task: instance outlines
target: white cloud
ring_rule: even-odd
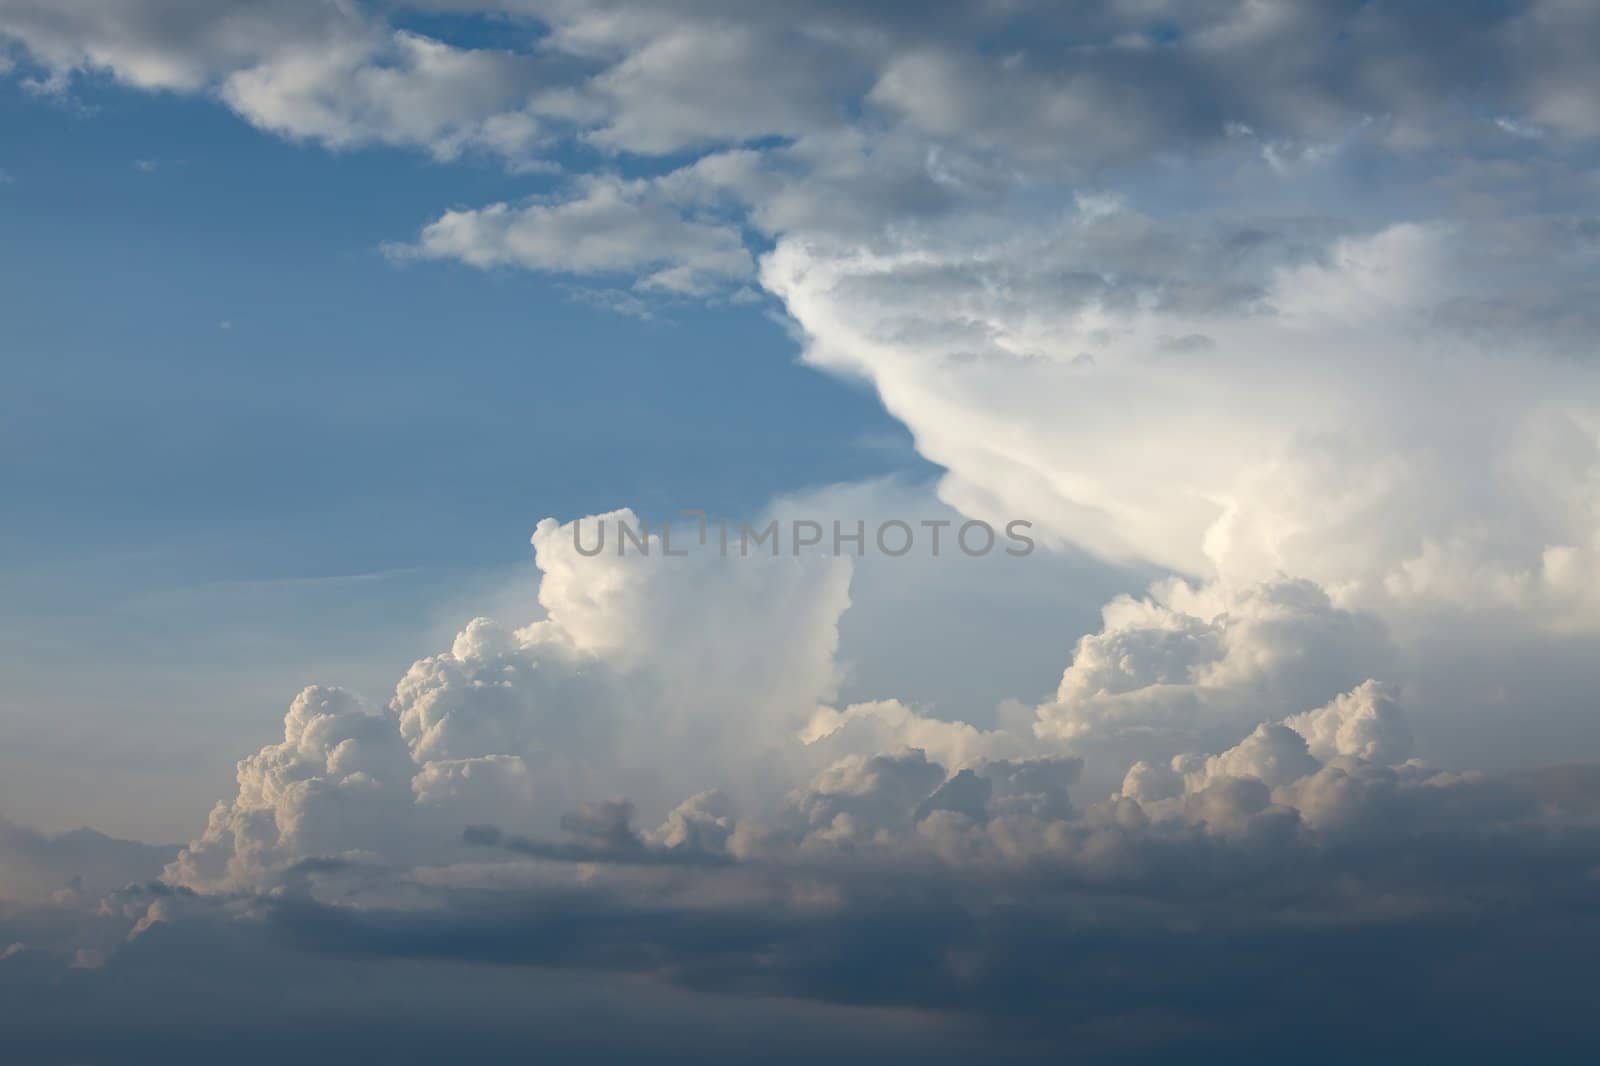
[[[1395,765],[1410,755],[1411,737],[1396,702],[1375,682],[1369,680],[1359,687],[1338,697],[1325,707],[1288,718],[1283,724],[1304,736],[1310,755],[1325,761],[1338,756],[1352,756],[1384,765]]]
[[[402,822],[403,803],[410,798],[411,763],[392,721],[343,690],[310,687],[297,696],[285,717],[283,741],[238,762],[236,798],[216,804],[203,837],[189,846],[168,869],[165,876],[174,883],[199,887],[250,884],[298,857],[393,846],[410,827]]]
[[[586,275],[643,272],[639,288],[694,294],[742,281],[753,275],[753,263],[737,228],[723,223],[685,218],[675,206],[661,201],[648,183],[595,178],[570,199],[513,207],[503,203],[476,210],[451,210],[423,229],[416,244],[391,247],[391,254],[401,258],[455,259],[477,267],[517,266],[530,269]]]
[[[467,625],[447,652],[417,661],[400,681],[387,709],[379,711],[340,689],[307,688],[285,717],[285,740],[239,762],[237,796],[216,806],[206,832],[173,863],[167,874],[176,883],[200,889],[271,884],[304,858],[360,853],[401,862],[456,854],[465,827],[488,822],[520,831],[553,831],[576,804],[626,794],[651,819],[663,819],[684,796],[714,785],[757,807],[811,763],[796,736],[818,704],[834,695],[838,617],[848,603],[849,563],[826,558],[723,560],[706,548],[686,557],[652,556],[579,553],[572,526],[546,520],[534,535],[545,618],[516,631],[484,618]],[[637,518],[625,510],[589,520],[591,536],[597,521],[639,529]]]
[[[1109,786],[1108,772],[1135,760],[1166,759],[1183,752],[1216,745],[1297,708],[1320,706],[1375,673],[1388,674],[1397,669],[1396,650],[1376,617],[1336,607],[1317,585],[1281,579],[1237,588],[1212,585],[1197,588],[1181,582],[1159,583],[1146,599],[1120,598],[1105,607],[1103,630],[1080,639],[1053,699],[1038,706],[1034,732],[1088,758],[1091,782]],[[1320,718],[1291,719],[1290,726],[1320,737],[1319,729],[1339,733],[1343,712],[1328,711]],[[1352,738],[1363,727],[1351,724]],[[1331,741],[1318,739],[1319,751]]]
[[[852,750],[876,753],[907,748],[919,749],[946,767],[956,771],[983,760],[1022,754],[1029,745],[1024,740],[1001,731],[983,731],[963,721],[947,721],[928,717],[896,700],[881,700],[839,708],[820,707],[799,735],[808,745],[819,745],[828,750]]]
[[[0,33],[22,43],[29,55],[45,67],[49,76],[61,89],[74,72],[106,72],[137,89],[201,91],[233,69],[258,61],[275,52],[288,52],[334,41],[354,41],[365,37],[363,20],[352,16],[350,8],[298,0],[269,6],[235,2],[212,3],[196,0],[174,5],[155,0],[136,0],[126,3],[102,3],[83,0],[55,3],[44,0],[15,0],[0,13]]]
[[[836,102],[849,83],[848,52],[837,47],[838,41],[816,41],[803,33],[769,34],[735,23],[707,26],[690,23],[682,29],[666,31],[644,43],[597,78],[594,90],[608,102],[609,119],[589,137],[605,147],[648,153],[666,153],[705,144],[796,134],[827,127],[835,117]]]
[[[105,74],[139,89],[213,93],[254,125],[297,139],[308,139],[336,148],[378,143],[423,148],[442,160],[476,149],[519,162],[527,162],[542,132],[541,105],[547,85],[544,64],[527,54],[457,47],[410,32],[393,29],[357,5],[296,1],[266,6],[239,2],[166,4],[141,0],[131,3],[42,3],[20,0],[0,11],[0,36],[21,40],[29,56],[46,70],[42,85],[48,92],[67,92],[76,73]],[[551,114],[558,119],[567,106],[551,98]]]
[[[471,148],[517,160],[527,158],[543,130],[531,101],[539,84],[539,71],[531,57],[504,52],[461,49],[409,32],[396,32],[381,42],[361,40],[346,45],[304,50],[234,72],[220,84],[220,95],[231,107],[257,126],[295,138],[313,139],[334,148],[373,143],[426,147],[435,157],[448,160]]]

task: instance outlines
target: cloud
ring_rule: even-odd
[[[1524,883],[1503,881],[1484,857],[1516,854],[1574,892],[1597,864],[1595,777],[1580,768],[1510,776],[1434,770],[1415,760],[1402,704],[1370,680],[1296,706],[1383,647],[1381,628],[1337,608],[1313,584],[1285,581],[1239,590],[1233,598],[1177,583],[1107,609],[1107,633],[1085,639],[1061,686],[1067,696],[1038,710],[1044,727],[1076,701],[1144,696],[1143,718],[1107,720],[1149,749],[1238,726],[1232,743],[1134,763],[1106,799],[1085,781],[1085,762],[1052,737],[931,719],[897,700],[815,710],[829,695],[844,586],[817,577],[846,573],[826,558],[752,559],[582,556],[568,526],[545,522],[536,534],[545,618],[519,631],[476,620],[445,653],[414,665],[385,711],[336,690],[308,689],[289,710],[283,741],[240,763],[239,790],[165,876],[208,895],[125,895],[118,905],[143,941],[161,926],[202,921],[205,907],[239,906],[297,944],[338,954],[651,974],[700,992],[771,992],[862,1006],[1034,1013],[1001,990],[1039,977],[1047,952],[1018,938],[1023,927],[1061,951],[1077,942],[1069,915],[1109,892],[1126,903],[1094,941],[1181,960],[1187,948],[1161,930],[1202,913],[1238,937],[1265,937],[1273,953],[1300,949],[1307,930],[1432,929],[1508,921],[1518,902],[1483,913],[1483,898],[1528,899]],[[1157,1009],[1198,1022],[1153,985],[1122,986],[1115,1009]],[[1165,740],[1150,740],[1151,712],[1181,723]],[[1316,686],[1300,688],[1321,657],[1336,665]],[[1103,765],[1116,747],[1089,745]]]
[[[1322,589],[1312,583],[1279,579],[1234,589],[1170,582],[1154,586],[1148,599],[1118,598],[1105,608],[1103,630],[1082,637],[1052,699],[1038,706],[1034,731],[1042,737],[1059,739],[1075,751],[1117,764],[1220,743],[1290,709],[1320,706],[1375,673],[1392,673],[1396,653],[1378,618],[1336,607]],[[1306,716],[1298,728],[1316,736],[1340,730],[1345,712],[1329,710],[1322,717]],[[1394,706],[1382,703],[1386,723]],[[1390,752],[1374,738],[1374,749]],[[1319,750],[1332,741],[1318,739]],[[1352,738],[1362,728],[1351,724]]]
[[[265,52],[311,47],[320,40],[357,37],[361,24],[344,10],[322,4],[297,2],[266,9],[245,3],[188,3],[176,8],[156,2],[121,4],[78,2],[55,4],[22,0],[7,5],[0,30],[26,48],[28,55],[44,67],[51,81],[61,86],[76,72],[107,72],[133,87],[154,90],[198,91],[227,72],[259,59]]]
[[[386,709],[373,708],[345,690],[310,687],[297,696],[285,717],[284,741],[239,762],[236,796],[213,809],[206,831],[173,862],[165,874],[173,883],[207,891],[270,886],[293,874],[302,860],[329,856],[402,863],[458,857],[465,827],[480,824],[541,833],[571,826],[562,816],[584,803],[624,794],[652,819],[667,818],[663,839],[687,833],[705,818],[677,804],[711,784],[752,805],[771,795],[773,784],[803,773],[809,759],[796,736],[816,707],[834,693],[838,617],[847,605],[848,563],[828,558],[725,560],[705,549],[683,557],[664,557],[657,532],[652,555],[581,554],[574,524],[545,521],[532,537],[543,576],[538,597],[546,617],[517,630],[480,617],[463,629],[447,652],[420,660],[400,680]],[[637,529],[640,520],[624,510],[588,521]]]
[[[531,619],[479,620],[407,671],[386,703],[315,685],[290,704],[282,738],[239,762],[234,791],[157,881],[6,921],[0,983],[45,988],[43,952],[126,1034],[128,982],[182,973],[184,959],[227,971],[375,979],[370,960],[409,960],[437,980],[500,988],[479,969],[579,973],[648,1018],[725,996],[758,1025],[876,1011],[866,1029],[905,1017],[981,1024],[984,1051],[1279,1058],[1366,1041],[1471,1060],[1541,1035],[1553,1055],[1594,1044],[1580,945],[1592,940],[1600,782],[1591,765],[1527,766],[1594,751],[1596,595],[1600,396],[1590,354],[1597,321],[1592,10],[1567,0],[1435,8],[1257,2],[895,5],[570,2],[436,5],[512,27],[525,49],[470,47],[423,34],[400,6],[16,2],[0,5],[0,28],[35,90],[65,94],[86,78],[214,97],[260,128],[333,147],[407,145],[444,162],[482,151],[521,169],[558,156],[572,166],[552,196],[447,210],[391,255],[592,278],[635,313],[653,296],[724,298],[754,281],[784,305],[811,366],[868,384],[941,476],[936,502],[878,483],[774,501],[773,515],[826,507],[1030,521],[1044,549],[1029,567],[952,577],[823,555],[756,560],[582,553],[573,523],[543,522],[532,536],[542,580]],[[75,843],[12,831],[29,892],[66,871]],[[476,1017],[443,991],[440,1029],[378,1010],[442,1041]],[[1067,617],[1042,636],[1011,636],[1023,604]],[[85,837],[110,874],[151,857]],[[1035,676],[1041,642],[1054,639],[1055,690]],[[861,657],[915,670],[904,692]],[[37,992],[30,1018],[65,1018],[59,1002]]]
[[[1585,901],[1599,854],[1600,777],[1585,766],[1498,777],[1383,764],[1345,753],[1313,757],[1304,738],[1282,725],[1265,725],[1217,756],[1182,756],[1175,788],[1135,780],[1109,800],[1073,805],[1077,762],[1051,758],[987,763],[953,774],[919,752],[840,760],[791,795],[771,822],[737,821],[714,795],[697,797],[672,816],[668,835],[638,834],[626,803],[590,803],[565,819],[571,844],[547,844],[475,829],[477,845],[462,862],[413,868],[301,862],[299,879],[267,895],[197,896],[155,884],[113,894],[97,919],[102,961],[65,986],[38,976],[61,971],[74,934],[52,943],[42,916],[0,919],[0,930],[35,941],[0,961],[0,983],[27,991],[30,1022],[10,1027],[7,1040],[41,1040],[71,1004],[82,1024],[57,1031],[64,1048],[86,1023],[138,1048],[147,1037],[128,1025],[129,992],[162,974],[169,1001],[158,1014],[229,1020],[233,1031],[253,1031],[261,1017],[208,989],[221,973],[297,975],[303,988],[337,973],[379,990],[397,970],[432,1003],[415,1017],[439,1024],[487,995],[474,1048],[524,1013],[501,1008],[498,990],[560,972],[566,995],[595,996],[621,1037],[648,1023],[652,1009],[626,990],[628,975],[646,975],[692,1017],[712,1007],[738,1017],[778,997],[796,1010],[857,1019],[840,1046],[857,1055],[907,1010],[962,1039],[963,1018],[986,1016],[989,1055],[1027,1060],[1071,1037],[1096,1058],[1139,1052],[1166,1061],[1201,1045],[1254,1054],[1267,1042],[1325,1029],[1334,1049],[1350,1039],[1327,1015],[1364,1012],[1402,1044],[1425,1021],[1432,1047],[1477,1034],[1481,1009],[1494,1015],[1481,1034],[1496,1048],[1503,1024],[1540,1025],[1542,1047],[1582,1047],[1589,1038],[1567,984],[1579,957],[1562,947],[1593,922]],[[370,1025],[353,993],[321,1000],[324,1038]],[[1540,991],[1508,1005],[1495,979],[1513,959]],[[1340,717],[1374,694],[1365,688],[1327,712]],[[1226,992],[1206,993],[1219,972],[1230,975]],[[1123,1027],[1127,1018],[1161,1019],[1160,1026]],[[1527,913],[1537,900],[1548,921]]]
[[[1355,690],[1340,696],[1325,707],[1291,717],[1283,723],[1303,737],[1312,756],[1325,760],[1335,756],[1350,756],[1392,765],[1410,755],[1411,737],[1396,702],[1374,682],[1369,680]]]
[[[820,707],[799,735],[807,744],[827,748],[885,751],[905,747],[926,752],[944,765],[959,769],[981,759],[1021,753],[1026,743],[1002,731],[982,731],[963,721],[946,721],[930,717],[907,706],[899,700],[890,699],[850,705],[842,709]]]
[[[1580,43],[1593,31],[1593,13],[1565,0],[1476,7],[1447,17],[1427,9],[1309,8],[1233,0],[1194,6],[1107,2],[1061,8],[1043,3],[979,9],[944,2],[915,16],[898,7],[851,8],[822,0],[786,5],[780,15],[740,5],[543,0],[419,5],[509,20],[536,46],[524,53],[455,47],[399,27],[406,8],[296,1],[265,9],[249,4],[13,0],[0,26],[57,91],[81,72],[103,72],[136,88],[215,93],[266,128],[338,143],[413,143],[447,156],[465,141],[514,154],[527,147],[527,124],[543,114],[608,148],[652,154],[771,137],[800,138],[838,128],[855,113],[927,137],[999,151],[1019,160],[1089,167],[1171,150],[1213,148],[1235,129],[1250,129],[1270,146],[1330,140],[1367,116],[1387,116],[1404,145],[1452,135],[1437,129],[1439,112],[1461,120],[1482,97],[1504,102],[1503,113],[1576,138],[1596,133],[1581,104],[1593,83]],[[531,73],[543,65],[558,72],[550,81]]]
[[[692,22],[649,39],[598,77],[594,88],[607,103],[608,121],[588,136],[595,144],[637,152],[663,154],[695,146],[777,136],[789,136],[830,126],[842,85],[838,43],[798,31],[779,35],[735,23],[709,27]],[[739,93],[729,94],[728,86],[740,86]]]
[[[572,199],[515,207],[501,203],[483,209],[447,212],[423,229],[416,244],[391,246],[391,254],[402,259],[454,259],[481,268],[514,266],[543,271],[590,275],[645,272],[635,288],[681,294],[700,294],[753,277],[753,262],[737,229],[726,224],[684,218],[674,206],[652,195],[650,183],[600,179],[591,181]]]
[[[55,4],[19,0],[0,12],[0,36],[18,41],[43,73],[36,83],[48,92],[67,92],[76,76],[104,74],[133,88],[213,94],[254,125],[292,138],[312,140],[333,148],[380,144],[422,148],[443,160],[473,149],[525,162],[543,133],[541,114],[546,65],[525,54],[459,47],[389,26],[357,5],[294,1],[269,8],[247,3],[102,3],[86,0]]]
[[[178,849],[118,839],[84,828],[53,834],[42,833],[0,818],[0,900],[37,900],[55,897],[88,901],[129,882],[153,880]]]
[[[735,1063],[759,1056],[778,1062],[810,1062],[819,1057],[923,1048],[938,1062],[978,1053],[977,1036],[920,1012],[878,1011],[789,1000],[703,996],[646,982],[630,991],[614,975],[567,970],[557,973],[451,961],[438,954],[444,943],[405,962],[390,951],[398,942],[375,934],[395,916],[386,913],[365,929],[352,929],[339,914],[288,904],[268,918],[239,920],[216,910],[153,926],[94,969],[68,969],[44,949],[28,947],[0,961],[0,988],[10,1009],[0,1047],[17,1061],[205,1063],[221,1053],[243,1064],[373,1053],[398,1064],[451,1056],[465,1049],[494,1061],[510,1061],[531,1053],[639,1061],[682,1059]],[[359,952],[310,952],[296,934],[313,935],[318,926],[329,945],[361,940]],[[22,931],[6,915],[0,922],[10,932]]]
[[[1546,579],[1539,557],[1547,546],[1586,541],[1581,514],[1549,501],[1545,526],[1519,545],[1494,527],[1515,506],[1508,497],[1550,491],[1521,470],[1508,470],[1498,498],[1480,485],[1471,448],[1542,449],[1540,425],[1553,417],[1582,425],[1590,416],[1581,372],[1530,344],[1523,360],[1487,352],[1448,328],[1440,266],[1458,243],[1447,234],[1401,225],[1362,239],[1335,241],[1328,261],[1283,269],[1258,250],[1236,259],[1230,283],[1226,236],[1195,245],[1163,226],[1120,213],[1080,215],[1056,233],[871,255],[834,255],[786,238],[764,262],[763,277],[811,335],[808,357],[821,366],[867,376],[916,436],[919,450],[951,471],[942,492],[963,511],[983,515],[1027,513],[1048,530],[1109,557],[1145,559],[1198,574],[1260,579],[1280,570],[1334,587],[1365,581],[1395,589],[1402,571],[1431,549],[1464,553],[1463,562],[1527,584],[1530,599]],[[1199,333],[1214,340],[1209,350],[1173,352],[1164,338]],[[1456,374],[1428,375],[1445,343],[1452,344]],[[1404,511],[1401,525],[1375,518]]]
[[[297,139],[315,140],[334,149],[372,143],[424,147],[437,158],[449,160],[468,150],[481,150],[512,160],[527,160],[544,132],[536,101],[541,76],[537,64],[527,56],[488,50],[461,49],[409,32],[395,31],[384,40],[296,53],[233,72],[220,84],[221,99],[255,125]]]
[[[859,1054],[908,1011],[959,1034],[982,1018],[990,1054],[1026,1060],[1071,1038],[1095,1056],[1192,1052],[1198,1033],[1238,1054],[1325,1024],[1330,1005],[1392,1023],[1470,1026],[1510,948],[1562,968],[1568,936],[1526,916],[1534,906],[1570,932],[1591,920],[1582,902],[1600,865],[1600,779],[1586,766],[1497,775],[1436,769],[1414,760],[1403,701],[1365,680],[1310,705],[1292,703],[1363,663],[1384,632],[1305,582],[1282,580],[1234,592],[1171,583],[1107,609],[1106,632],[1083,640],[1062,684],[1069,702],[1142,696],[1181,726],[1153,741],[1145,719],[1108,714],[1082,736],[1144,736],[1142,751],[1238,727],[1227,742],[1116,768],[1121,787],[1098,791],[1089,763],[1111,764],[1115,744],[1068,752],[1050,733],[936,720],[895,699],[832,708],[838,621],[848,599],[843,559],[581,555],[570,524],[542,523],[535,535],[544,618],[518,630],[475,620],[444,653],[417,662],[383,708],[336,689],[309,688],[288,709],[283,740],[240,762],[237,792],[158,881],[111,892],[98,907],[0,916],[0,936],[23,946],[0,963],[0,987],[34,987],[31,1022],[8,1035],[35,1048],[68,1007],[127,1049],[148,1038],[129,1021],[129,989],[165,973],[169,1003],[142,1009],[167,1021],[193,1010],[253,1032],[260,1016],[213,1000],[218,973],[247,972],[377,981],[403,963],[409,986],[438,991],[415,1031],[420,1041],[479,1017],[468,1047],[489,1048],[518,1011],[460,1015],[467,989],[503,989],[554,971],[607,1007],[619,1041],[648,1025],[652,1009],[625,991],[638,978],[671,994],[679,1012],[754,1011],[764,1033],[782,1031],[760,1003],[855,1020],[838,1053]],[[1560,986],[1499,1018],[1585,1039]],[[316,1031],[352,1034],[369,1025],[356,994],[327,1000]],[[1392,981],[1323,981],[1352,947]],[[524,1034],[525,1046],[590,1046],[571,1026]],[[1422,993],[1452,973],[1464,984],[1447,1003]],[[1227,996],[1204,993],[1219,971],[1235,975]],[[1050,724],[1063,709],[1047,702],[1036,721]]]

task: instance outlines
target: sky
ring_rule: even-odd
[[[649,308],[650,319],[613,312],[564,279],[393,264],[380,249],[452,197],[518,197],[555,183],[480,161],[451,169],[399,149],[332,154],[261,135],[209,102],[147,96],[92,82],[66,98],[42,97],[9,78],[4,85],[7,364],[3,589],[7,712],[0,746],[5,809],[60,830],[88,823],[167,841],[199,830],[210,795],[229,780],[238,751],[271,735],[284,695],[329,671],[347,683],[380,686],[475,612],[454,600],[528,562],[527,534],[541,516],[590,514],[624,501],[668,514],[690,505],[736,515],[760,507],[771,493],[881,475],[925,476],[904,431],[864,390],[804,369],[770,299],[712,309],[680,300]],[[150,795],[144,809],[126,810],[126,789]],[[172,732],[190,735],[180,752],[169,748]]]
[[[1591,1062],[1600,1037],[1586,1006],[1600,886],[1600,370],[1599,9],[1581,0],[1423,5],[1255,0],[753,5],[720,0],[0,0],[0,860],[0,1045],[15,1062],[502,1061],[537,1053],[628,1061],[866,1060],[1346,1061],[1351,1054]],[[772,522],[776,551],[719,547]]]

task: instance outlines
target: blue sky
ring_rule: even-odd
[[[551,184],[486,165],[443,167],[402,151],[370,150],[333,154],[260,135],[210,103],[101,88],[70,104],[38,99],[6,86],[5,279],[10,307],[7,493],[25,504],[9,533],[42,553],[137,547],[178,532],[260,543],[239,558],[297,576],[508,558],[501,539],[540,515],[591,511],[621,498],[661,507],[692,499],[728,513],[758,505],[780,490],[904,468],[884,446],[900,432],[869,395],[797,365],[795,344],[773,320],[773,306],[664,306],[650,322],[585,305],[571,282],[388,262],[379,245],[408,236],[443,203],[524,196]]]
[[[527,536],[540,517],[591,514],[625,503],[650,516],[693,506],[742,517],[782,492],[888,474],[927,475],[904,430],[863,386],[805,368],[772,300],[706,307],[695,301],[655,301],[648,320],[600,306],[584,295],[617,283],[392,261],[381,252],[448,203],[519,197],[548,189],[554,179],[482,162],[445,166],[403,150],[372,148],[332,153],[254,131],[212,102],[88,83],[68,101],[45,98],[0,83],[1,165],[11,180],[0,186],[0,280],[7,304],[0,488],[9,504],[0,540],[0,627],[7,635],[8,707],[0,743],[7,808],[65,828],[115,807],[103,763],[143,754],[132,780],[154,793],[175,760],[207,759],[206,790],[227,779],[234,748],[267,732],[288,693],[326,671],[381,695],[397,671],[426,650],[436,628],[457,626],[476,612],[464,592],[530,563]],[[196,797],[181,791],[160,800],[166,833],[192,832]],[[192,747],[173,753],[145,727],[152,720],[202,732]],[[95,794],[86,806],[62,804],[47,780],[66,772]]]

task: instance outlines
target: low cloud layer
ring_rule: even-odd
[[[1332,1017],[1367,1016],[1361,1032],[1419,1048],[1415,1025],[1450,1025],[1442,1045],[1472,1057],[1505,1051],[1504,1025],[1541,1025],[1558,1049],[1587,1041],[1572,1004],[1573,937],[1590,928],[1600,856],[1600,774],[1587,765],[1493,774],[1434,767],[1419,758],[1402,694],[1371,678],[1340,688],[1385,640],[1375,624],[1342,614],[1313,585],[1265,584],[1202,619],[1181,595],[1108,607],[1106,632],[1083,638],[1054,698],[987,730],[892,700],[831,707],[834,642],[849,569],[845,559],[583,558],[553,522],[536,533],[546,618],[518,631],[478,619],[444,653],[417,662],[384,708],[337,689],[307,688],[287,711],[284,738],[239,763],[237,794],[217,805],[208,828],[153,879],[96,898],[73,893],[7,913],[0,981],[41,980],[87,1002],[121,1047],[159,1047],[130,1017],[125,982],[186,967],[179,994],[247,1031],[258,1019],[193,982],[213,969],[243,965],[388,987],[404,974],[474,988],[574,971],[602,998],[643,977],[685,1015],[793,1003],[752,1023],[775,1033],[810,1013],[834,1017],[836,1053],[855,1054],[924,1012],[947,1032],[937,1043],[1024,1060],[1065,1039],[1099,1056],[1159,1056],[1176,1047],[1258,1052],[1293,1034],[1323,1032],[1331,1055],[1356,1046]],[[628,995],[622,1028],[608,1037],[563,1025],[527,1032],[510,1014],[491,1014],[481,1048],[513,1032],[547,1050],[623,1047],[658,1007]],[[427,1048],[479,1015],[450,995],[414,1030]],[[1537,969],[1520,995],[1473,1019],[1458,1010],[1501,985],[1506,964]],[[318,1018],[353,1040],[362,1027],[359,995]],[[680,1033],[662,1054],[732,1054],[738,1043],[705,1047]],[[21,1048],[46,1046],[44,1020],[13,1027]],[[41,1019],[59,1016],[58,1001],[38,992]],[[1222,733],[1233,739],[1212,748],[1185,745]]]

